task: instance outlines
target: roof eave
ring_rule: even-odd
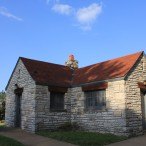
[[[116,78],[108,79],[104,80],[91,82],[79,84],[75,84],[71,86],[71,88],[84,86],[85,85],[89,85],[98,83],[107,82],[111,82],[115,81],[124,80],[124,77],[118,77]]]
[[[50,87],[48,86],[53,87],[57,87],[70,88],[72,86],[70,85],[54,85],[46,83],[42,83],[35,81],[36,86],[37,85],[47,86]]]

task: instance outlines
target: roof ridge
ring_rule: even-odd
[[[83,69],[84,68],[93,66],[97,64],[104,63],[110,61],[115,60],[126,57],[133,55],[135,55],[139,53],[140,54],[141,54],[145,51],[139,51],[139,52],[131,54],[126,55],[112,59],[107,60],[99,62],[89,65],[79,68],[76,70],[81,69]],[[21,59],[27,59],[28,60],[40,62],[49,64],[53,64],[54,65],[66,67],[67,66],[55,63],[43,61],[34,59],[32,59],[24,57],[18,57]]]
[[[20,59],[24,59],[33,61],[40,62],[48,64],[49,64],[60,66],[65,67],[67,66],[55,63],[43,61],[40,60],[32,59],[24,57],[19,57]]]

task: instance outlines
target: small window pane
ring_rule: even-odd
[[[106,104],[105,97],[105,90],[99,90],[101,91],[97,91],[85,92],[86,102],[86,108],[89,109],[97,109],[98,110],[105,109]]]
[[[50,97],[50,109],[53,110],[64,110],[64,94],[63,93],[59,93],[51,92]]]

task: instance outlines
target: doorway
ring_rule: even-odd
[[[16,103],[16,107],[15,112],[16,110],[15,119],[15,127],[21,127],[21,106],[22,96],[23,88],[19,88],[15,89],[14,93],[15,91]]]
[[[17,127],[21,127],[21,103],[22,95],[16,95],[16,121],[15,126]]]
[[[143,92],[142,95],[142,119],[143,125],[143,129],[146,130],[146,92]]]

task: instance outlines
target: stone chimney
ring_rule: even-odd
[[[78,68],[78,62],[79,61],[75,60],[74,55],[69,55],[69,57],[67,61],[65,63],[66,66],[72,69],[73,69],[73,70]]]

